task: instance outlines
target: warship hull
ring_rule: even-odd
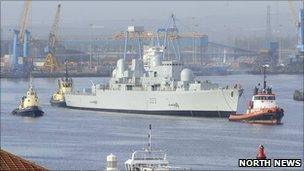
[[[236,112],[239,95],[239,91],[236,89],[218,89],[214,90],[190,91],[127,91],[105,90],[96,90],[96,93],[92,94],[86,93],[67,93],[65,96],[67,107],[88,110],[94,110],[109,111],[127,113],[145,114],[186,116],[201,117],[228,117],[231,112]]]

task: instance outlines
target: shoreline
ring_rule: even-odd
[[[110,77],[111,75],[112,74],[102,73],[69,73],[69,76],[72,77],[76,78],[79,77]],[[32,73],[32,76],[36,78],[56,78],[65,77],[65,73]],[[200,74],[196,75],[197,77],[202,76],[219,76],[238,75],[260,75],[260,73],[244,72],[229,72],[231,73],[223,74],[215,74],[217,73],[211,74]],[[23,73],[22,75],[10,74],[2,74],[1,73],[0,78],[13,78],[11,79],[18,78],[28,78],[29,76],[29,74]],[[303,72],[299,72],[295,73],[294,72],[290,73],[283,73],[279,72],[281,73],[269,73],[269,75],[304,75],[304,73]]]

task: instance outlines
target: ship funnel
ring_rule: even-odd
[[[119,59],[117,62],[117,71],[116,72],[118,73],[116,73],[119,78],[122,78],[125,70],[125,64],[123,59]]]
[[[144,72],[144,70],[143,61],[139,59],[132,59],[132,67],[131,67],[133,71],[133,77],[137,78],[141,77]]]
[[[161,63],[161,58],[160,54],[156,54],[156,55],[152,57],[152,61],[151,62],[153,67],[160,66],[162,62]]]

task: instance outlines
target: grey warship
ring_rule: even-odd
[[[93,84],[90,89],[82,91],[74,91],[66,93],[65,97],[67,107],[89,110],[96,110],[143,114],[174,115],[182,116],[217,117],[228,117],[231,112],[236,112],[239,98],[242,92],[240,86],[236,85],[221,87],[217,84],[209,81],[202,81],[196,80],[192,71],[184,66],[181,60],[177,47],[173,47],[176,51],[175,58],[171,59],[166,58],[165,55],[168,49],[166,44],[161,45],[157,45],[150,49],[149,55],[142,55],[141,43],[138,44],[138,57],[134,58],[129,62],[126,57],[128,44],[127,38],[132,34],[136,36],[143,32],[144,28],[140,26],[129,26],[126,32],[125,50],[124,57],[118,60],[116,67],[112,72],[112,76],[107,84]],[[178,29],[175,27],[165,29],[167,39],[169,34],[178,34]],[[139,40],[140,36],[136,38]]]

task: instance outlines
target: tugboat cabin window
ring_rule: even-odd
[[[132,85],[128,85],[126,86],[127,90],[132,90]]]
[[[275,96],[255,96],[255,100],[275,100]]]
[[[275,100],[275,96],[268,96],[268,100]]]

